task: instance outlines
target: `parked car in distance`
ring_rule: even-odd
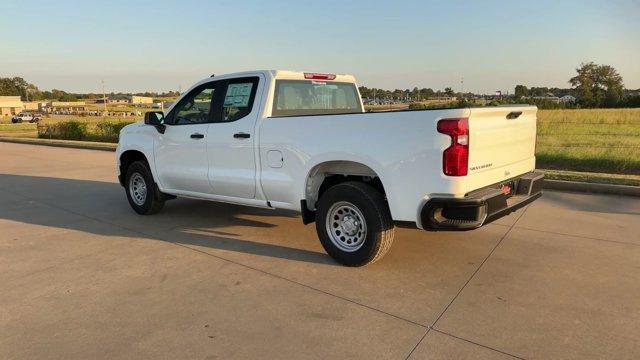
[[[12,120],[12,123],[20,123],[24,122],[35,123],[39,122],[42,118],[42,114],[33,112],[25,112],[23,111],[18,114],[14,115],[11,120]]]
[[[270,70],[239,73],[207,78],[192,86],[165,112],[148,112],[143,121],[122,128],[116,155],[118,176],[131,206],[138,214],[152,214],[161,210],[165,201],[179,196],[274,209],[288,209],[300,212],[305,224],[315,222],[317,234],[326,252],[339,262],[349,266],[362,266],[382,258],[392,245],[395,224],[429,230],[469,230],[476,229],[530,203],[541,196],[543,175],[535,172],[536,106],[513,106],[365,113],[354,76]]]

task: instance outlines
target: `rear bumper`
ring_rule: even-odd
[[[427,230],[470,230],[478,228],[521,208],[534,201],[542,195],[542,184],[545,177],[542,173],[530,172],[507,182],[514,188],[510,195],[505,195],[501,189],[503,183],[494,185],[471,192],[463,198],[432,198],[424,205],[420,215],[422,227]]]

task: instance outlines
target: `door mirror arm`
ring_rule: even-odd
[[[155,127],[157,131],[161,134],[164,134],[166,127],[163,122],[164,122],[164,116],[163,112],[155,111],[151,111],[153,112],[146,112],[144,118],[144,123],[147,125],[151,125]]]

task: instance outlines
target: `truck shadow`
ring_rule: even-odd
[[[594,194],[578,193],[555,191],[545,191],[543,196],[544,200],[553,206],[568,210],[596,213],[616,214],[627,215],[640,215],[640,203],[637,198],[626,196],[614,195]]]
[[[127,202],[121,186],[112,182],[19,175],[0,174],[0,220],[77,231],[109,237],[128,237],[136,239],[158,240],[173,243],[282,259],[338,266],[327,254],[284,245],[269,243],[254,238],[267,238],[273,235],[263,234],[265,230],[279,226],[274,222],[293,221],[302,225],[296,212],[244,207],[236,205],[184,199],[169,200],[161,213],[153,216],[140,216],[133,212]],[[242,228],[251,230],[253,240],[247,240]],[[261,229],[259,235],[255,235],[255,228]]]

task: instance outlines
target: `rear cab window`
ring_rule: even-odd
[[[276,80],[275,86],[274,101],[272,109],[272,117],[291,116],[320,115],[360,113],[364,111],[356,87],[354,83],[335,82],[331,81],[303,80]]]

